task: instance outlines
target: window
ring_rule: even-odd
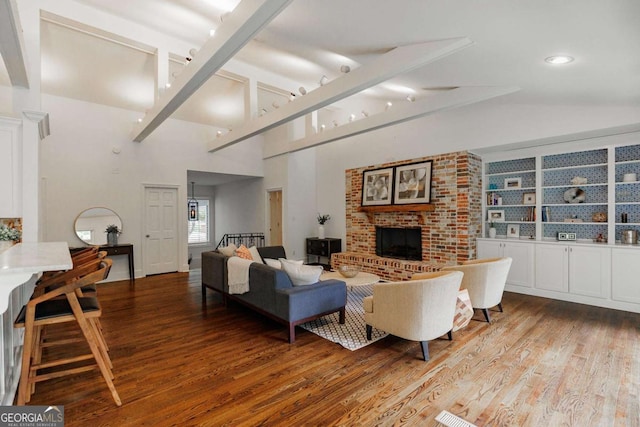
[[[188,221],[188,244],[209,243],[210,239],[209,234],[210,212],[209,207],[209,200],[205,199],[197,199],[198,203],[198,219],[195,221]]]

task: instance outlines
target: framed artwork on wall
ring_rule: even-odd
[[[520,177],[517,177],[513,178],[505,178],[504,183],[504,189],[512,189],[521,188],[521,179]]]
[[[432,161],[427,161],[423,162],[399,166],[395,166],[394,204],[403,204],[430,203],[430,198],[432,171]]]
[[[514,238],[519,239],[520,235],[520,225],[518,224],[508,224],[507,229],[507,238]]]
[[[489,210],[487,213],[487,221],[490,222],[504,222],[505,220],[505,211],[503,210]]]
[[[536,203],[536,194],[534,193],[524,193],[523,198],[523,204],[528,205],[532,205]]]
[[[393,192],[393,178],[394,168],[381,168],[383,169],[370,170],[363,172],[362,199],[361,206],[389,205],[391,204]]]

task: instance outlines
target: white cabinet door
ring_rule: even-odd
[[[477,247],[478,259],[491,258],[497,258],[503,256],[503,251],[502,242],[495,241],[477,240]]]
[[[640,304],[640,251],[636,249],[625,249],[615,248],[611,250],[612,278],[612,298],[613,300]]]
[[[512,258],[512,262],[507,279],[507,284],[528,287],[532,287],[534,282],[534,270],[535,256],[534,245],[530,243],[512,242],[505,242],[503,256]]]
[[[480,240],[477,242],[478,259],[487,258],[512,257],[512,263],[507,280],[507,284],[528,287],[532,287],[534,280],[534,247],[533,243]]]
[[[582,247],[577,246],[569,246],[569,290],[571,294],[583,295],[601,298],[606,297],[610,284],[610,253],[608,248],[588,247]]]
[[[539,289],[549,290],[561,292],[568,292],[569,288],[568,271],[568,247],[563,245],[540,244],[536,244],[536,253],[535,258],[536,262],[535,275],[535,287]]]

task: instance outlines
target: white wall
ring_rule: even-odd
[[[261,138],[254,138],[217,153],[207,153],[205,141],[215,138],[215,128],[171,119],[167,121],[141,143],[133,142],[129,134],[139,113],[65,98],[43,95],[43,110],[50,113],[51,135],[41,143],[42,210],[45,241],[68,241],[71,247],[82,245],[73,232],[73,220],[82,210],[94,206],[108,207],[118,213],[123,221],[124,232],[120,237],[120,242],[133,243],[137,277],[143,275],[142,228],[143,184],[179,186],[179,205],[186,208],[179,209],[180,251],[179,267],[182,272],[188,270],[188,255],[186,239],[187,227],[186,201],[190,189],[186,179],[188,169],[201,171],[261,176],[263,172],[261,153]],[[116,257],[110,278],[115,280],[128,278],[126,259]],[[118,155],[113,153],[114,148],[121,151]]]
[[[222,238],[225,233],[242,233],[261,232],[266,234],[265,219],[265,207],[263,202],[263,181],[260,177],[259,179],[247,179],[216,186],[214,219],[216,235],[215,244]]]

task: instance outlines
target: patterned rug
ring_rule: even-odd
[[[327,340],[337,343],[350,350],[354,351],[383,338],[389,334],[373,328],[372,335],[372,340],[367,340],[364,317],[364,311],[362,301],[365,296],[372,295],[372,285],[356,286],[347,290],[347,299],[345,324],[339,324],[339,313],[334,313],[299,326]]]

